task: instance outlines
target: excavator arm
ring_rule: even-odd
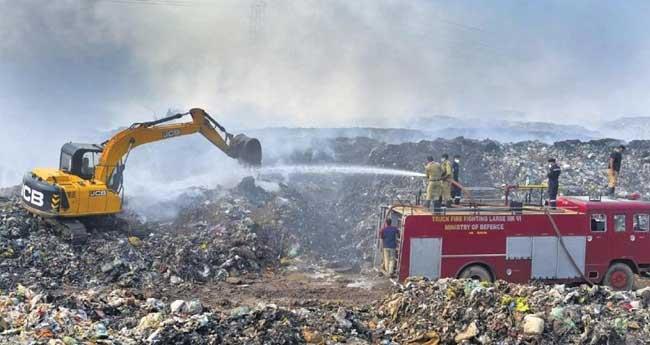
[[[244,164],[257,166],[261,164],[261,143],[256,139],[250,138],[242,134],[235,136],[227,132],[225,128],[218,123],[208,114],[203,109],[194,108],[186,113],[173,115],[162,119],[148,122],[136,123],[118,133],[102,144],[103,150],[99,161],[95,168],[94,178],[108,184],[116,169],[121,173],[123,157],[136,147],[144,144],[199,132],[213,144],[230,157],[237,159]],[[190,114],[192,122],[167,124],[168,122],[182,118]],[[217,129],[223,132],[224,136],[219,133]]]

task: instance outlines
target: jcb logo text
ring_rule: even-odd
[[[36,190],[31,189],[28,185],[23,185],[22,192],[22,196],[24,200],[36,206],[41,207],[44,205],[44,195],[43,193]]]
[[[94,191],[91,191],[90,193],[90,197],[95,197],[106,196],[107,194],[106,190],[98,190]]]
[[[179,136],[181,133],[180,129],[172,129],[174,130],[169,130],[163,133],[163,138],[169,138],[177,136]]]

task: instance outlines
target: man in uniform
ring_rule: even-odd
[[[622,153],[626,150],[625,146],[621,145],[615,149],[610,155],[608,165],[608,192],[610,195],[614,195],[616,186],[617,186],[619,177],[622,160]]]
[[[432,156],[427,156],[427,162],[425,166],[425,171],[427,182],[427,189],[425,202],[425,206],[430,209],[432,200],[439,200],[441,196],[441,188],[442,170],[440,164],[434,161]]]
[[[449,157],[447,153],[444,153],[442,156],[441,168],[443,172],[442,177],[442,201],[446,204],[447,208],[451,206],[451,188],[452,184],[451,183],[453,176],[452,166],[449,160]]]
[[[549,205],[552,209],[556,209],[556,200],[558,192],[559,186],[559,177],[561,173],[561,168],[557,163],[555,158],[549,158],[548,161],[548,171],[547,175],[548,181],[548,191]]]
[[[453,179],[455,182],[459,182],[460,164],[460,156],[458,155],[454,155],[454,159],[452,165]],[[461,194],[461,190],[458,186],[454,185],[452,187],[452,196],[456,205],[460,204]]]

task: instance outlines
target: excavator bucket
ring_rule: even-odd
[[[243,134],[238,134],[232,138],[230,142],[231,152],[231,156],[238,159],[242,163],[253,166],[257,166],[261,165],[262,155],[262,151],[260,141],[255,138],[251,138]]]

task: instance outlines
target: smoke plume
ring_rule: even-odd
[[[583,124],[622,114],[645,114],[650,99],[646,96],[649,77],[646,25],[647,2],[606,3],[553,1],[541,3],[511,1],[483,4],[467,1],[442,2],[420,1],[306,1],[100,0],[18,1],[0,0],[0,118],[4,129],[0,141],[0,185],[14,184],[22,172],[36,166],[56,166],[61,143],[99,137],[106,130],[163,115],[170,108],[204,107],[229,129],[280,125],[316,127],[329,126],[355,126],[406,127],[411,118],[442,114],[463,117],[514,111],[532,119]]]

